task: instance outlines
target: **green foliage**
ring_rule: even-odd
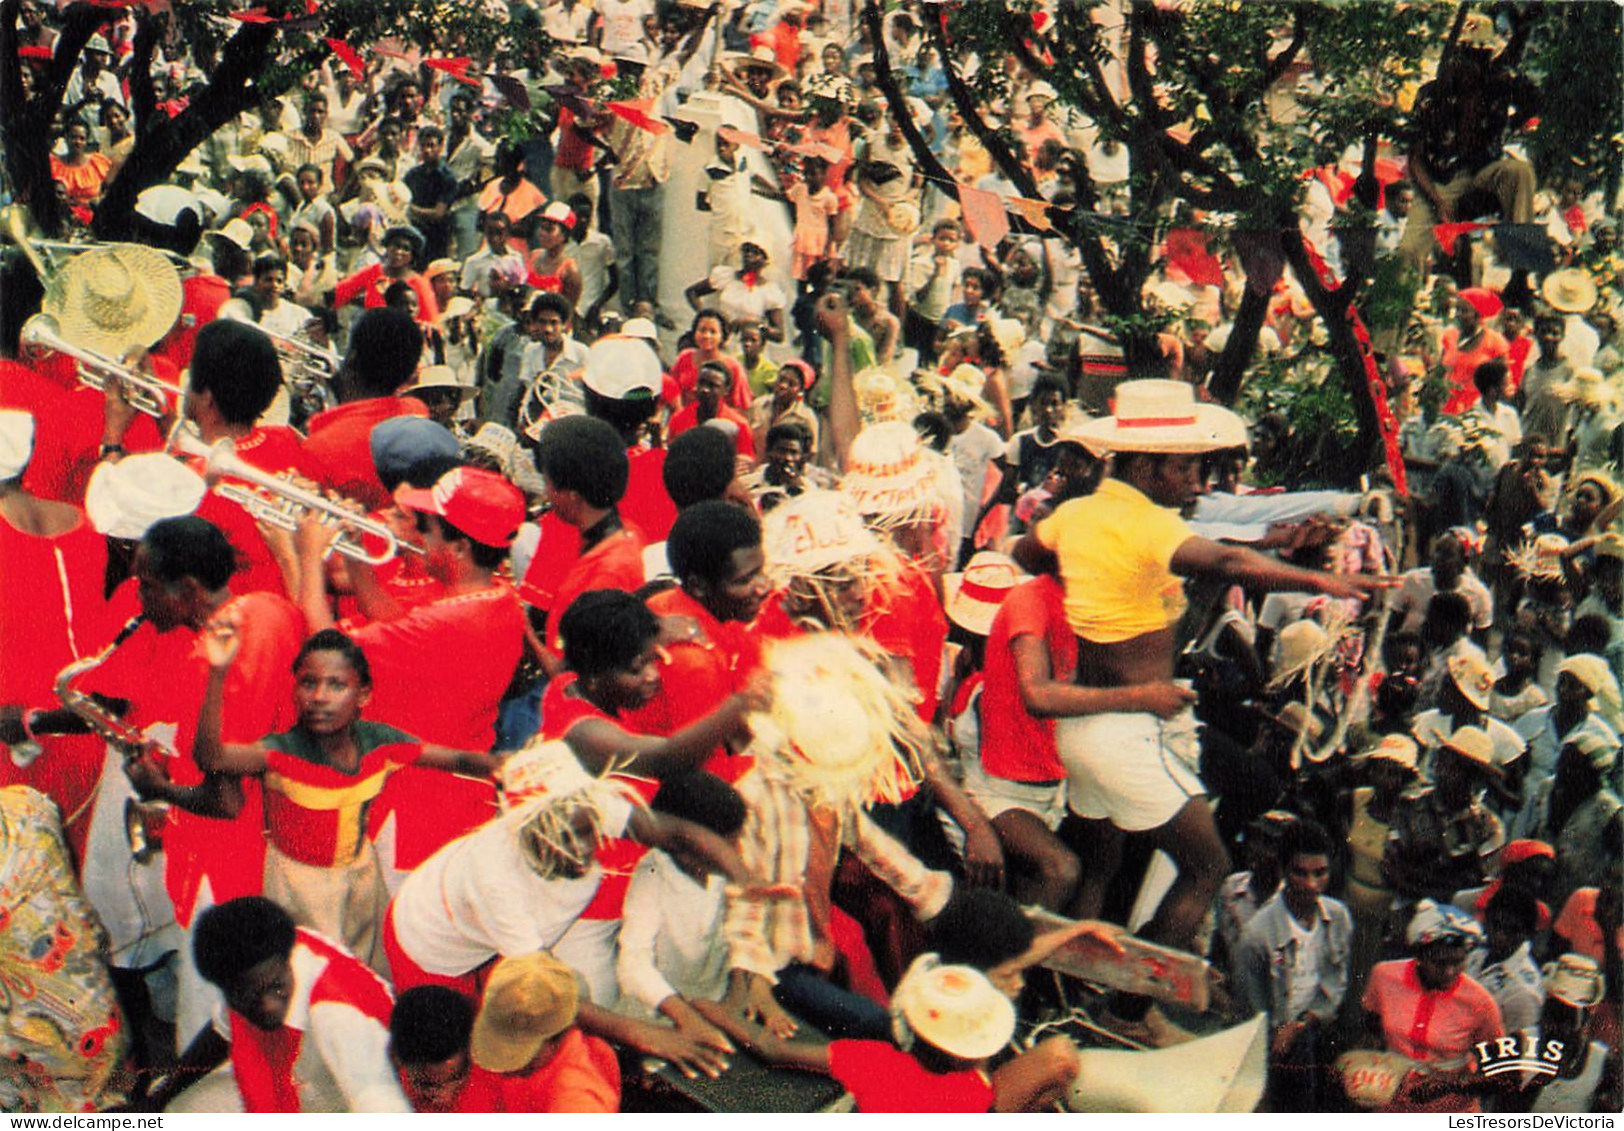
[[[1237,405],[1238,410],[1252,420],[1271,412],[1281,413],[1289,421],[1295,436],[1329,438],[1338,448],[1351,448],[1358,435],[1357,417],[1347,385],[1337,374],[1334,362],[1328,353],[1311,347],[1298,355],[1266,357],[1253,366]]]
[[[1542,86],[1541,124],[1528,139],[1527,150],[1543,181],[1552,182],[1574,177],[1584,182],[1603,181],[1614,191],[1624,158],[1624,105],[1619,78],[1619,61],[1624,50],[1624,9],[1614,2],[1547,5],[1526,53],[1526,71]]]

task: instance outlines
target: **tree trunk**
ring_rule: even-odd
[[[1233,404],[1240,390],[1245,371],[1254,356],[1267,313],[1270,295],[1247,285],[1233,323],[1229,337],[1215,364],[1208,388],[1214,399],[1226,405]]]

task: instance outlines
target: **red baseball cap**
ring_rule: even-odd
[[[1541,841],[1528,839],[1510,841],[1502,850],[1500,862],[1502,868],[1516,864],[1532,858],[1543,857],[1554,859],[1556,855],[1553,846]]]
[[[429,490],[402,485],[394,495],[396,503],[410,510],[438,515],[472,539],[484,545],[503,547],[511,545],[526,514],[524,495],[511,482],[499,474],[483,469],[460,467],[447,472]]]

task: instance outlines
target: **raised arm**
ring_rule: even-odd
[[[1236,545],[1215,542],[1199,537],[1190,537],[1177,548],[1170,563],[1172,572],[1183,577],[1198,576],[1223,580],[1266,591],[1311,592],[1337,598],[1362,598],[1381,589],[1395,587],[1401,582],[1396,578],[1357,574],[1339,575],[1298,568]]]
[[[209,622],[202,634],[205,655],[210,668],[205,695],[199,714],[192,752],[198,767],[207,774],[253,775],[263,773],[266,767],[266,749],[260,744],[224,744],[221,739],[225,684],[232,664],[242,645],[236,622],[227,616],[218,616]]]

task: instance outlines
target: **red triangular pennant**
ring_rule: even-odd
[[[969,232],[979,245],[992,251],[1010,231],[1003,201],[997,194],[961,184],[958,188],[962,214]]]
[[[667,132],[671,127],[662,120],[652,117],[649,112],[652,108],[652,99],[634,101],[609,102],[604,105],[613,114],[641,129],[657,134]]]
[[[1451,255],[1455,254],[1455,245],[1459,236],[1491,227],[1487,224],[1471,222],[1455,222],[1435,225],[1432,230],[1445,253]]]
[[[1167,234],[1164,245],[1168,264],[1185,274],[1191,282],[1203,285],[1223,286],[1225,280],[1221,264],[1207,249],[1208,234],[1194,229],[1172,229]]]
[[[360,54],[344,40],[336,38],[327,38],[323,40],[338,59],[343,62],[358,81],[365,81],[365,63]]]

